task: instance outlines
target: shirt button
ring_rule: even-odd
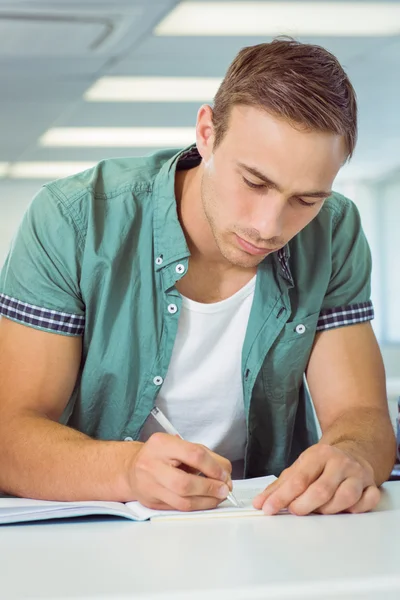
[[[163,382],[163,378],[160,376],[156,376],[155,378],[154,376],[153,382],[155,385],[160,386]]]
[[[168,312],[171,314],[175,314],[177,311],[178,310],[176,305],[174,304],[169,304],[168,307]]]
[[[133,441],[133,438],[129,436],[128,436],[124,438],[124,441],[129,441],[127,442]]]
[[[184,273],[185,269],[185,266],[182,264],[178,264],[176,267],[176,271],[179,275],[180,274]]]
[[[302,324],[300,324],[296,326],[295,330],[298,334],[302,334],[306,331],[306,327]]]
[[[158,256],[155,260],[156,265],[161,265],[163,262],[163,260],[162,256]]]

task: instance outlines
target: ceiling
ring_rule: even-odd
[[[14,0],[10,2],[0,0],[0,69],[2,76],[0,95],[0,162],[29,161],[95,161],[108,156],[149,153],[149,148],[41,148],[37,140],[51,127],[80,127],[193,126],[196,118],[198,103],[117,103],[85,102],[82,95],[99,77],[107,75],[222,76],[229,63],[241,47],[272,39],[263,37],[157,37],[152,33],[156,25],[178,4],[180,0]],[[343,168],[343,178],[372,178],[380,176],[400,166],[400,35],[387,37],[327,38],[299,38],[303,41],[321,44],[338,56],[351,78],[359,98],[360,130],[358,147],[350,166]]]

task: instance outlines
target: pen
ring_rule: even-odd
[[[158,407],[154,407],[150,413],[158,422],[168,434],[172,435],[177,436],[182,439],[183,438],[167,418]],[[239,507],[240,505],[232,492],[228,492],[227,498],[234,506]]]

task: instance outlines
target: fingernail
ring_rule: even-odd
[[[263,506],[262,508],[263,512],[267,515],[272,515],[275,513],[275,509],[274,508],[270,503],[266,502]]]
[[[225,482],[229,482],[230,478],[231,480],[231,476],[228,472],[224,471],[223,470],[222,477]]]
[[[229,492],[229,490],[227,486],[226,485],[222,485],[218,490],[218,498],[225,499],[227,496]]]

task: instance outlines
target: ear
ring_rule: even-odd
[[[211,157],[213,149],[214,139],[214,127],[212,121],[212,117],[213,113],[212,108],[208,105],[202,105],[199,110],[197,115],[196,132],[196,143],[199,153],[206,163]]]

